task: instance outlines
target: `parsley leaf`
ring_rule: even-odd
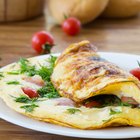
[[[20,73],[20,71],[9,71],[11,72],[7,72],[7,74],[12,75],[19,75]]]
[[[10,81],[6,83],[9,85],[17,85],[21,84],[17,81]]]
[[[29,63],[29,61],[28,60],[24,58],[20,58],[19,62],[21,70],[22,73],[27,71],[27,67]]]
[[[105,123],[111,120],[111,118],[107,119],[101,121]]]
[[[20,67],[20,72],[22,73],[26,73],[30,76],[34,76],[36,74],[36,70],[35,66],[32,66],[27,59],[23,58],[22,57],[19,61]]]
[[[34,111],[35,106],[36,107],[40,107],[37,105],[33,103],[38,100],[36,99],[38,98],[35,98],[31,99],[26,96],[22,95],[21,96],[16,98],[17,97],[14,97],[16,102],[23,103],[30,103],[28,105],[24,105],[19,108],[21,108],[25,109],[25,112],[30,112]]]
[[[125,102],[121,102],[120,106],[125,106],[132,107],[132,104]]]
[[[37,107],[39,107],[39,106],[35,104],[30,104],[32,105],[26,105],[19,107],[26,110],[24,111],[26,112],[30,112],[35,111],[33,110]]]
[[[40,70],[38,70],[37,74],[41,76],[43,80],[48,81],[50,81],[50,78],[53,72],[54,67],[56,59],[58,58],[56,57],[51,55],[48,59],[47,62],[48,60],[49,66],[48,67],[44,66],[42,66]]]
[[[42,79],[46,81],[50,81],[50,77],[52,73],[52,69],[51,71],[48,67],[43,66],[38,70],[37,74],[42,77]]]
[[[42,78],[42,79],[46,81],[46,85],[38,90],[38,94],[39,93],[41,97],[52,98],[56,98],[60,97],[60,96],[57,91],[54,87],[52,83],[51,84],[51,80],[50,78],[53,72],[53,67],[54,69],[55,62],[57,58],[58,57],[52,56],[48,59],[49,65],[50,66],[46,67],[42,66],[40,70],[38,70],[38,76],[39,74]]]
[[[41,66],[39,70],[36,69],[35,66],[32,66],[27,59],[21,58],[19,62],[20,64],[21,73],[28,73],[29,76],[39,75],[46,83],[46,85],[41,88],[37,91],[40,95],[41,97],[52,98],[56,98],[60,97],[60,96],[56,90],[51,82],[51,79],[50,78],[53,72],[54,67],[56,59],[58,58],[54,56],[50,56],[47,61],[48,61],[49,65],[50,66]]]
[[[36,70],[36,68],[33,64],[33,67],[28,60],[24,58],[22,58],[19,60],[20,68],[20,73],[26,73],[30,76],[39,75],[41,76],[43,80],[48,81],[50,81],[50,77],[53,71],[54,66],[55,64],[55,62],[57,58],[58,57],[52,56],[49,58],[48,59],[49,65],[48,67],[44,66],[40,66],[42,67],[38,70]]]
[[[118,110],[116,110],[110,109],[110,115],[112,115],[122,113],[122,111]]]
[[[81,110],[74,108],[70,108],[66,110],[69,112],[67,113],[74,114],[77,112],[81,112]]]
[[[41,67],[38,71],[35,66],[30,64],[30,63],[27,59],[21,58],[19,61],[20,67],[20,71],[16,71],[8,72],[8,74],[16,74],[14,75],[19,74],[26,73],[30,76],[38,75],[42,77],[42,78],[46,83],[46,85],[38,90],[38,94],[39,93],[41,97],[53,98],[57,98],[60,97],[60,96],[56,90],[51,82],[51,78],[50,80],[51,75],[53,72],[53,70],[55,63],[57,57],[53,56],[51,56],[48,60],[49,65],[48,67],[42,66]],[[35,98],[31,99],[26,96],[21,96],[16,98],[15,97],[15,101],[21,103],[29,103],[29,104],[21,106],[20,108],[25,109],[26,112],[32,112],[36,107],[40,107],[34,103],[34,102],[38,100],[38,98]],[[10,84],[18,84],[18,81],[11,81]],[[9,85],[9,82],[8,83]]]
[[[48,82],[45,86],[41,88],[37,91],[41,97],[53,98],[57,98],[60,97],[60,96],[54,87],[51,82]]]
[[[22,95],[19,97],[15,98],[15,101],[21,103],[32,103],[38,100],[36,99],[38,98],[35,98],[31,99],[26,96]]]
[[[0,72],[0,79],[4,77],[4,76],[2,72]]]
[[[48,59],[48,61],[50,65],[51,66],[49,66],[51,70],[52,68],[52,72],[55,65],[55,62],[57,58],[58,57],[54,56],[50,55],[52,56]]]

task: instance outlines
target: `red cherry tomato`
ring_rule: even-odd
[[[130,73],[140,80],[140,68],[134,68],[136,69],[132,69],[130,72]]]
[[[71,17],[69,18],[68,18],[63,22],[62,27],[63,31],[67,34],[72,36],[77,35],[80,31],[81,27],[81,23],[77,18]]]
[[[32,41],[32,47],[36,52],[40,54],[41,53],[50,53],[50,51],[53,45],[54,45],[54,41],[53,36],[49,33],[45,31],[42,31],[38,32],[33,36]]]
[[[93,101],[85,103],[85,107],[89,108],[96,107],[100,107],[102,105],[98,102],[96,101]]]
[[[24,93],[30,97],[30,98],[34,98],[39,96],[36,90],[26,87],[23,87],[22,89]]]

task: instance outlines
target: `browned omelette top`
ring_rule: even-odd
[[[92,45],[87,41],[83,41],[83,42],[78,43],[70,46],[65,50],[57,60],[56,63],[53,74],[52,75],[52,81],[56,88],[60,93],[63,97],[64,96],[71,98],[76,101],[81,101],[95,95],[96,92],[102,89],[106,86],[113,83],[125,81],[136,81],[138,80],[131,75],[114,64],[107,61],[99,56],[96,51],[96,47]]]

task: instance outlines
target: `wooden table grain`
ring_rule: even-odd
[[[88,40],[97,46],[99,51],[120,52],[135,54],[140,54],[140,16],[137,18],[128,19],[122,20],[113,20],[99,19],[83,27],[80,35],[73,37],[68,36],[64,34],[59,26],[54,26],[50,29],[55,39],[56,47],[51,52],[59,52],[65,49],[70,43],[77,42],[83,40]],[[1,24],[0,27],[0,66],[3,66],[18,60],[21,57],[30,57],[38,55],[31,49],[31,38],[34,33],[38,31],[47,29],[46,22],[45,24],[45,19],[43,17],[24,22],[20,22],[7,24]],[[61,136],[38,132],[17,126],[0,119],[0,140],[51,140],[55,139],[59,140],[63,139],[64,140],[76,140],[79,138],[73,138]],[[78,139],[81,140],[83,139]]]

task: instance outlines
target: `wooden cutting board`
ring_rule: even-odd
[[[86,39],[90,40],[94,44],[98,46],[98,50],[100,51],[121,52],[135,54],[140,54],[140,16],[139,18],[135,18],[123,20],[111,20],[99,19],[83,27],[80,35],[74,37],[66,36],[62,31],[60,27],[54,26],[51,30],[55,40],[56,47],[53,48],[53,52],[59,52],[65,49],[68,44]],[[0,65],[3,66],[18,60],[21,57],[30,57],[38,55],[31,49],[31,38],[34,33],[38,31],[46,29],[46,24],[44,18],[39,18],[34,20],[26,22],[14,23],[6,25],[0,25],[0,58],[2,58]],[[73,138],[66,137],[64,136],[52,135],[45,133],[38,132],[17,126],[13,124],[7,122],[3,120],[0,120],[0,140],[56,140],[83,140],[85,139]]]

